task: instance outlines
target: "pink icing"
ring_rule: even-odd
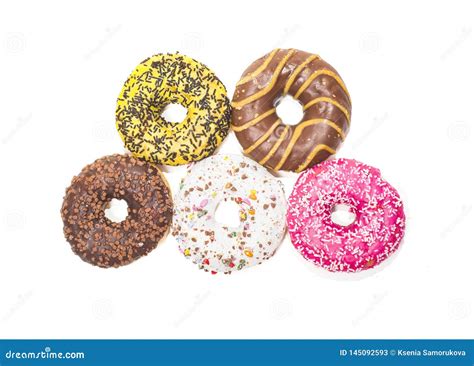
[[[288,201],[287,221],[290,238],[297,250],[308,260],[330,271],[355,272],[371,268],[380,263],[396,251],[403,237],[405,228],[405,217],[401,200],[397,191],[382,178],[379,170],[367,165],[351,159],[338,159],[323,162],[305,171],[299,176]],[[355,221],[347,226],[338,225],[330,219],[333,208],[338,204],[348,205],[356,216]]]

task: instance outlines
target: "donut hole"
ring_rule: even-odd
[[[183,106],[182,105],[177,103],[173,103],[166,106],[162,112],[161,115],[167,122],[174,123],[179,123],[183,121],[186,117],[187,113],[187,109]]]
[[[116,199],[114,198],[107,203],[104,212],[106,218],[113,222],[118,223],[122,222],[127,218],[128,214],[128,204],[125,200],[121,199]]]
[[[355,222],[355,218],[356,220],[356,215],[351,206],[350,206],[346,204],[336,204],[332,209],[331,216],[331,220],[336,224],[342,226],[348,226]]]
[[[240,225],[240,206],[232,200],[224,199],[217,204],[216,209],[214,215],[215,221],[227,227],[236,228]]]
[[[281,120],[287,125],[295,125],[299,123],[302,119],[304,114],[303,107],[300,102],[292,97],[287,95],[276,101],[275,105],[276,107],[276,111]]]

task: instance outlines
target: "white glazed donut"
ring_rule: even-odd
[[[181,252],[205,271],[228,273],[258,264],[272,257],[284,238],[286,227],[285,219],[286,211],[286,201],[281,183],[263,167],[243,156],[231,155],[216,155],[191,165],[188,173],[181,183],[175,202],[172,233],[176,238]],[[230,227],[216,221],[214,215],[219,203],[225,201],[234,201],[239,207],[240,223],[238,227]]]

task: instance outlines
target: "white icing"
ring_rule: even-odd
[[[177,240],[181,253],[207,271],[228,273],[258,264],[272,256],[283,240],[286,229],[286,201],[281,183],[263,167],[243,156],[233,155],[216,155],[191,165],[188,175],[182,181],[179,192],[175,200],[175,205],[172,231]],[[219,203],[230,199],[239,205],[240,223],[238,227],[228,227],[216,221],[214,214]]]

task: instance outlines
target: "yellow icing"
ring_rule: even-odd
[[[116,125],[119,133],[126,146],[134,156],[159,164],[172,165],[180,165],[200,160],[212,154],[227,135],[230,122],[230,106],[224,86],[209,68],[201,63],[186,56],[178,54],[159,54],[149,58],[138,65],[125,83],[117,101],[116,118]],[[187,109],[187,114],[183,122],[173,123],[166,120],[160,115],[168,104],[180,104]]]

